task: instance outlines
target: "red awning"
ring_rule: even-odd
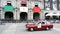
[[[21,4],[27,4],[27,2],[25,1],[21,1]]]
[[[33,10],[35,12],[40,12],[42,10],[38,7],[34,7]]]

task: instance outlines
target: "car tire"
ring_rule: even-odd
[[[47,30],[49,30],[48,26],[46,29]]]
[[[32,28],[30,28],[30,31],[34,31],[34,29]]]

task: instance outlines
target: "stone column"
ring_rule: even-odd
[[[41,20],[45,19],[45,15],[44,12],[40,12],[40,18]]]
[[[17,20],[20,20],[20,13],[22,12],[17,11],[16,14],[17,12],[17,17],[16,15]]]
[[[3,10],[1,13],[1,19],[5,19],[5,12]]]
[[[28,20],[32,20],[30,19],[31,17],[30,16],[31,14],[29,10],[27,17],[28,17]]]
[[[31,10],[29,10],[28,15],[28,20],[33,20],[33,11]]]
[[[32,21],[33,19],[33,11],[31,11],[30,18]]]
[[[16,13],[17,14],[15,10],[13,13],[13,19],[16,20],[16,15],[17,17]]]

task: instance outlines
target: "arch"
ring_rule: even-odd
[[[59,19],[60,21],[60,17],[59,15]]]
[[[39,20],[40,18],[40,14],[38,13],[33,13],[33,19],[35,20]]]
[[[58,16],[54,16],[53,14],[52,18],[53,16],[53,20],[58,20]]]
[[[50,20],[50,16],[46,16],[45,18],[46,20]]]
[[[45,13],[45,18],[47,20],[48,20],[50,16],[46,16],[48,13]]]
[[[23,21],[27,20],[27,13],[25,12],[21,12],[20,15],[20,20],[22,21],[25,20]]]
[[[46,16],[48,13],[45,13]]]
[[[5,12],[5,20],[13,20],[13,12]]]

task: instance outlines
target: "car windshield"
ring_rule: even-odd
[[[42,22],[42,24],[45,24],[45,22]]]
[[[49,24],[51,23],[47,21],[46,23]]]

